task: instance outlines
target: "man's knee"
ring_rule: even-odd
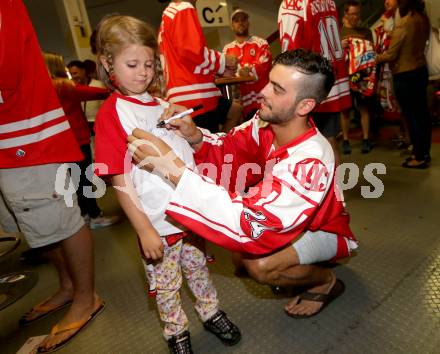
[[[258,259],[246,260],[243,262],[248,272],[253,279],[262,284],[271,284],[278,279],[280,273],[276,267],[271,266],[271,262],[270,262],[265,258],[256,258]]]

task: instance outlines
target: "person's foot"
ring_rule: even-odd
[[[189,331],[184,331],[184,332],[178,335],[174,336],[167,340],[170,353],[171,354],[193,354],[190,338],[190,334]]]
[[[209,319],[203,323],[204,328],[209,331],[215,335],[226,345],[231,346],[236,344],[240,341],[241,337],[241,333],[238,327],[233,323],[229,319],[223,311],[220,310]]]
[[[301,298],[301,294],[292,298],[285,306],[284,310],[288,315],[293,317],[298,316],[308,317],[313,315],[319,312],[326,303],[319,301],[308,300]],[[332,289],[335,285],[337,280],[334,274],[332,274],[332,280],[328,283],[308,289],[307,292],[314,294],[329,294]]]
[[[367,139],[364,139],[362,140],[361,153],[365,154],[368,153],[372,150],[372,146],[371,142]]]
[[[342,146],[342,150],[343,154],[348,155],[346,154],[351,154],[351,148],[350,144],[348,140],[343,140]]]
[[[402,167],[412,169],[425,169],[429,167],[431,163],[426,160],[408,159],[402,163]]]
[[[103,308],[103,302],[95,293],[94,300],[89,304],[78,304],[74,302],[64,317],[55,325],[53,329],[62,329],[53,331],[53,333],[49,334],[40,345],[37,351],[41,353],[47,352],[59,347],[60,344],[64,344],[78,332],[82,329],[87,322]],[[77,324],[79,323],[83,324],[80,326],[73,326],[73,324]]]
[[[106,216],[101,212],[102,213],[98,216],[94,218],[90,218],[90,220],[89,225],[91,230],[107,227],[116,223],[120,220],[119,216]]]
[[[72,301],[73,291],[61,289],[50,298],[35,306],[28,312],[21,317],[19,321],[19,325],[23,326],[46,316],[62,308],[68,304]]]

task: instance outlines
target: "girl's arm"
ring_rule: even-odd
[[[131,183],[131,180],[129,176],[120,174],[112,177],[112,183],[115,188],[117,198],[120,204],[130,221],[133,227],[137,233],[140,240],[143,251],[146,258],[156,260],[162,258],[163,254],[163,245],[160,236],[151,223],[147,215],[143,212],[142,207]]]

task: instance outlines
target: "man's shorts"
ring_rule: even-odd
[[[313,115],[313,120],[316,126],[323,136],[327,137],[325,138],[336,137],[340,130],[339,122],[340,122],[340,112],[314,112]]]
[[[219,126],[225,123],[230,108],[232,104],[232,100],[229,100],[222,96],[220,96],[218,102],[217,107],[214,109],[197,116],[193,119],[195,123],[198,127],[207,129],[211,132],[214,133],[219,131]]]
[[[11,230],[11,215],[15,218],[16,223],[23,234],[30,247],[35,248],[49,245],[67,239],[76,233],[84,224],[77,202],[76,193],[72,194],[73,206],[68,208],[62,195],[58,194],[55,189],[56,173],[61,164],[48,164],[44,165],[6,169],[0,169],[0,199],[0,222],[8,233],[18,230]],[[58,177],[62,186],[66,185],[66,180],[71,176],[65,168],[65,172]]]
[[[358,247],[357,242],[335,234],[317,230],[319,231],[307,231],[292,244],[298,255],[301,264],[313,264],[319,262],[333,260],[337,258],[347,257],[350,253]],[[338,250],[338,238],[340,238],[339,242],[346,242],[345,246]]]

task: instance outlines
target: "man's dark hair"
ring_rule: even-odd
[[[79,60],[74,60],[70,61],[67,65],[67,69],[68,67],[69,69],[74,66],[85,70],[86,68],[83,62]]]
[[[350,0],[344,3],[344,13],[347,13],[349,8],[352,7],[360,7],[361,5],[359,1],[355,0]]]
[[[273,65],[277,65],[291,66],[295,67],[298,71],[307,76],[307,80],[303,80],[302,86],[298,93],[296,102],[298,102],[303,99],[310,98],[314,99],[318,104],[324,100],[328,95],[335,81],[335,77],[331,63],[327,59],[316,53],[302,48],[282,53],[275,58]]]

